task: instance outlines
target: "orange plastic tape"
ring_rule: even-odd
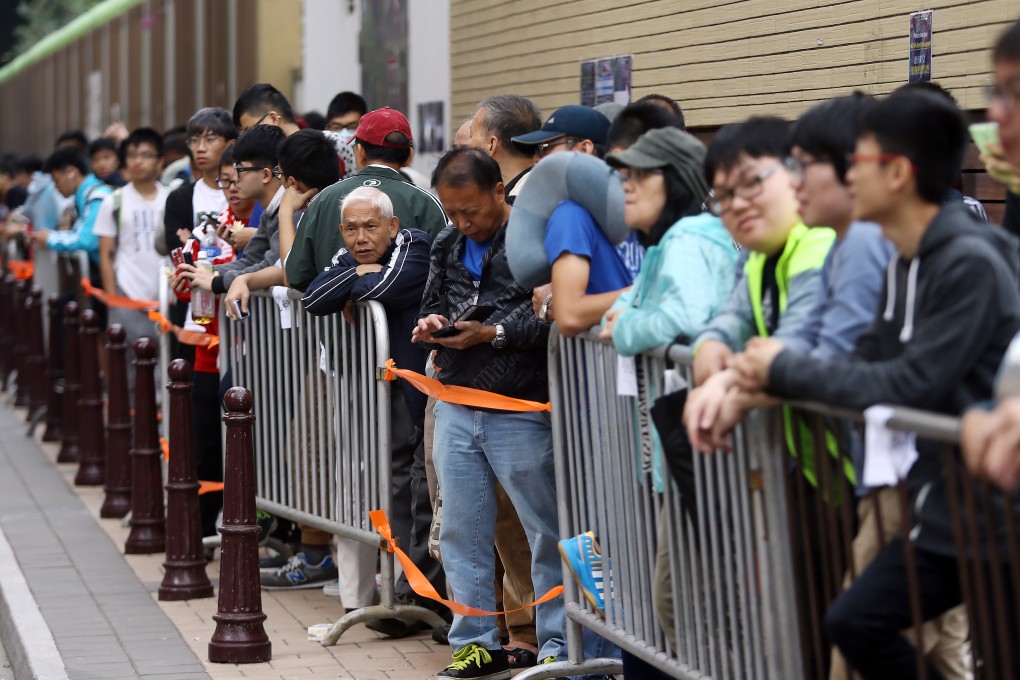
[[[182,344],[193,346],[201,346],[211,349],[219,344],[219,340],[218,336],[204,333],[200,333],[183,329],[171,323],[166,317],[156,310],[148,310],[148,318],[152,321],[156,323],[160,331],[164,333],[170,332],[174,334]]]
[[[162,456],[164,461],[169,461],[170,456],[168,439],[160,437],[159,441],[162,452]]]
[[[445,385],[434,379],[406,369],[397,368],[393,359],[389,359],[386,363],[385,380],[393,380],[397,377],[405,380],[419,391],[440,401],[478,408],[488,408],[506,411],[521,412],[551,411],[550,404],[514,398],[468,387]]]
[[[420,596],[443,604],[455,613],[465,616],[495,616],[517,612],[549,601],[563,594],[563,586],[557,586],[549,591],[535,602],[516,609],[502,612],[497,612],[482,610],[460,603],[442,598],[428,580],[411,560],[396,544],[385,512],[381,510],[369,511],[369,516],[375,528],[388,543],[389,551],[395,554],[403,568],[406,579],[414,592]]]
[[[93,287],[88,279],[82,277],[81,284],[86,295],[93,297],[108,307],[131,309],[142,311],[158,308],[159,304],[157,301],[143,300],[138,300],[124,296],[109,294],[106,291]]]
[[[10,260],[8,263],[8,268],[16,280],[26,280],[31,279],[34,273],[34,262],[30,261]]]
[[[208,481],[199,481],[199,486],[198,495],[203,495],[207,493],[223,491],[224,487],[224,482]]]

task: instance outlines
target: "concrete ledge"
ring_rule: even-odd
[[[16,680],[68,680],[68,674],[51,632],[42,615],[21,570],[18,562],[1,528],[0,531],[0,639],[10,661]]]

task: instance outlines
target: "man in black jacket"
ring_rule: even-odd
[[[992,385],[1001,357],[1020,326],[1017,247],[1011,236],[977,222],[966,206],[941,206],[961,168],[967,132],[961,112],[946,98],[930,92],[904,88],[878,104],[866,115],[847,178],[855,197],[856,218],[878,222],[899,254],[890,261],[883,305],[851,355],[824,360],[795,355],[774,340],[755,340],[748,348],[743,373],[764,383],[769,393],[782,398],[818,401],[841,407],[862,408],[881,403],[909,406],[954,415],[992,395]],[[919,676],[914,649],[898,632],[911,626],[911,608],[903,539],[897,538],[887,545],[848,590],[832,604],[826,616],[825,631],[855,669],[865,678],[910,678]],[[938,447],[931,442],[918,441],[919,458],[908,475],[907,484],[915,493],[914,527],[909,535],[915,558],[922,620],[930,620],[962,602],[960,577],[950,511],[950,494]],[[975,520],[987,551],[989,531],[1000,555],[1009,555],[1003,504],[1010,503],[1019,511],[1018,497],[992,493],[989,524]],[[1007,602],[1016,602],[1007,566],[996,572],[984,555],[976,566],[985,583],[1002,582]],[[1010,605],[1002,618],[1009,641],[1017,640],[1017,610]],[[945,677],[927,660],[927,678],[934,680]],[[963,472],[954,460],[956,480]]]
[[[438,378],[444,385],[463,386],[522,400],[547,402],[548,388],[545,350],[550,326],[534,317],[530,292],[516,284],[507,264],[504,239],[510,208],[505,202],[499,166],[481,150],[457,148],[440,159],[432,179],[452,225],[439,234],[432,250],[429,278],[412,341],[438,348],[434,361]],[[504,410],[498,406],[465,406],[439,400],[435,409],[436,423],[434,457],[441,487],[454,502],[445,502],[439,540],[450,589],[458,601],[490,612],[495,608],[493,546],[497,506],[495,488],[497,480],[505,488],[525,528],[532,551],[532,574],[536,593],[544,593],[563,582],[557,549],[558,533],[550,420],[547,412],[532,410]],[[510,678],[510,666],[492,617],[457,616],[448,635],[454,661],[438,676],[450,678]],[[540,659],[556,658],[564,647],[564,611],[561,597],[537,606],[536,617]],[[473,305],[487,308],[477,320],[456,320]],[[433,335],[454,321],[454,335]]]

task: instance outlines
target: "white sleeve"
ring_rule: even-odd
[[[113,193],[103,199],[96,217],[93,230],[93,234],[97,236],[112,237],[117,237],[117,226],[114,220],[113,213],[113,207],[115,198]]]

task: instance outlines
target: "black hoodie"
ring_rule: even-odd
[[[862,334],[852,355],[821,361],[782,351],[770,368],[768,392],[782,398],[816,401],[839,407],[862,409],[878,403],[905,406],[956,416],[974,404],[991,398],[997,369],[1009,343],[1020,327],[1020,251],[1015,238],[1004,231],[978,222],[966,207],[954,204],[941,209],[923,236],[916,256],[910,262],[895,256],[890,262],[882,299],[886,300],[869,329]],[[918,442],[920,458],[910,476],[911,486],[918,489],[913,537],[920,547],[944,554],[954,554],[944,474],[937,447],[930,442]],[[997,493],[994,502],[999,513],[1005,498]],[[1004,539],[1004,522],[998,522],[1000,538]],[[1017,494],[1012,501],[1020,512]]]

